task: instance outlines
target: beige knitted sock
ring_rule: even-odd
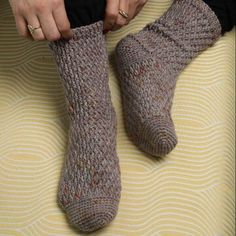
[[[138,33],[129,35],[120,41],[116,49],[116,55],[123,99],[124,116],[126,128],[133,141],[143,150],[151,155],[160,156],[168,154],[177,144],[177,139],[173,122],[171,116],[171,109],[177,77],[187,64],[202,51],[212,45],[219,37],[221,33],[221,26],[214,12],[202,0],[175,0],[172,5],[162,17],[154,22],[148,25]]]
[[[62,172],[59,187],[58,199],[61,206],[66,212],[71,224],[84,232],[94,231],[103,227],[110,223],[117,213],[121,188],[119,163],[116,152],[116,117],[114,109],[112,105],[108,83],[108,65],[106,48],[104,36],[102,32],[104,23],[100,22],[74,29],[74,38],[68,41],[64,40],[53,42],[49,45],[53,52],[59,70],[60,76],[65,92],[70,122],[68,147]]]

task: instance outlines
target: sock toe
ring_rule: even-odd
[[[78,201],[72,203],[68,206],[65,209],[70,223],[77,228],[82,232],[92,232],[104,227],[110,223],[113,220],[117,213],[119,201],[115,199],[111,198],[85,198]]]
[[[147,120],[143,123],[138,142],[139,147],[144,151],[152,155],[157,156],[164,156],[171,152],[175,147],[177,144],[177,137],[175,131],[174,124],[170,117],[166,117],[158,116]]]

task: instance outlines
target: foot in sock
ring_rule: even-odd
[[[121,190],[119,162],[116,152],[116,115],[111,100],[108,82],[108,63],[104,35],[102,34],[103,26],[102,21],[90,25],[73,29],[74,36],[70,41],[62,40],[51,42],[49,45],[53,52],[58,68],[62,84],[64,88],[70,124],[68,146],[59,186],[58,200],[60,205],[65,211],[69,219],[70,223],[83,232],[90,232],[102,228],[111,222],[117,213]]]
[[[216,16],[210,8],[201,0],[175,0],[172,5],[163,16],[154,22],[146,26],[139,32],[135,34],[130,34],[119,42],[116,49],[116,57],[120,81],[122,96],[125,125],[130,137],[139,148],[148,153],[155,156],[164,156],[174,149],[177,143],[177,138],[173,121],[171,115],[172,102],[177,78],[179,74],[192,59],[205,49],[212,45],[219,37],[221,33],[221,26]]]

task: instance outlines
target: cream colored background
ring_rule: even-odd
[[[179,143],[175,150],[165,158],[157,159],[144,154],[132,144],[125,133],[122,117],[122,111],[119,88],[111,55],[110,83],[112,98],[118,117],[118,134],[117,149],[121,164],[123,191],[118,215],[110,226],[93,234],[97,236],[178,236],[192,235],[197,236],[234,236],[234,178],[235,174],[234,163],[234,74],[235,30],[220,39],[216,44],[193,61],[180,76],[177,87],[172,111],[179,139]],[[82,235],[68,226],[65,216],[56,203],[56,190],[66,145],[68,123],[63,92],[50,52],[45,43],[29,42],[18,38],[13,18],[6,0],[0,0],[0,7],[0,235],[23,235],[27,236],[60,235]],[[118,40],[130,32],[134,32],[161,15],[172,1],[166,0],[150,0],[143,11],[129,26],[109,35],[107,39],[110,56]]]

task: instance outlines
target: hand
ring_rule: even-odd
[[[104,32],[107,32],[111,30],[116,30],[120,28],[125,25],[129,24],[129,23],[141,10],[144,6],[148,0],[107,0],[107,1],[104,24]],[[129,18],[125,19],[120,13],[119,15],[119,10],[121,10],[127,13]]]
[[[20,35],[26,38],[32,38],[35,40],[45,40],[54,41],[59,39],[62,37],[68,39],[72,37],[72,32],[70,28],[70,24],[66,13],[64,4],[64,0],[9,0],[15,19],[17,28]],[[32,35],[30,33],[27,27],[28,24],[34,27],[41,27],[36,29]]]

